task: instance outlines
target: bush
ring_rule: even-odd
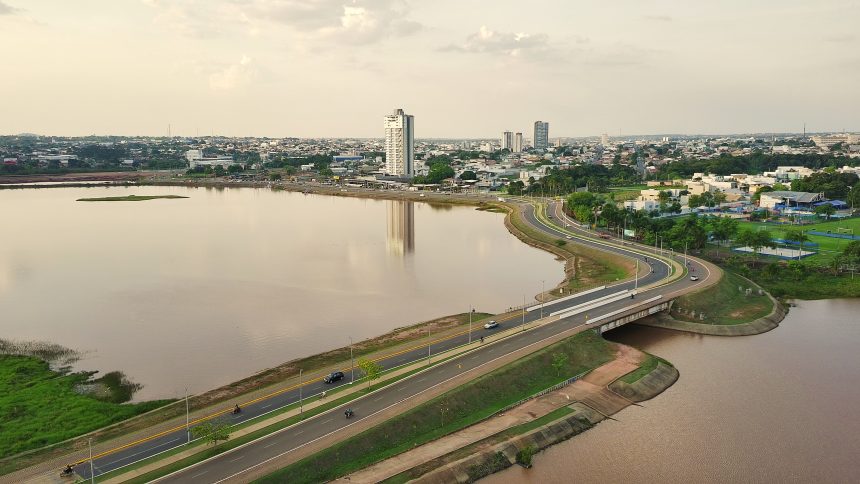
[[[529,445],[523,449],[516,453],[516,462],[523,467],[528,468],[532,468],[532,460],[533,456],[536,452],[536,450],[533,446]]]

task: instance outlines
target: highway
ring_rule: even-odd
[[[640,292],[634,301],[620,292],[633,289],[635,281],[627,281],[544,304],[541,311],[538,303],[524,311],[499,320],[500,327],[489,331],[476,324],[472,334],[473,341],[485,335],[539,319],[541,315],[560,314],[563,319],[478,347],[465,355],[431,367],[424,371],[339,407],[330,410],[280,431],[163,478],[158,482],[216,482],[233,477],[240,479],[242,473],[356,423],[467,371],[486,365],[502,356],[585,324],[589,313],[593,317],[628,307],[637,300],[686,289],[702,282],[694,282],[685,277],[668,285]],[[639,288],[664,280],[670,273],[669,264],[639,252],[643,250],[640,246],[635,251],[593,237],[588,231],[573,226],[567,231],[547,225],[530,204],[524,206],[525,219],[532,225],[558,238],[572,237],[571,241],[636,259],[649,271],[637,280]],[[135,444],[96,456],[93,462],[96,476],[184,444],[187,438],[184,426]],[[255,402],[242,404],[242,412],[234,416],[227,411],[221,418],[237,423],[268,413],[299,400],[299,385]],[[386,369],[428,359],[428,348],[426,343],[378,361]],[[347,377],[331,386],[319,380],[307,382],[301,389],[303,398],[311,398],[327,390],[350,383],[350,369],[343,369]],[[469,335],[465,333],[448,339],[431,341],[430,354],[434,355],[468,343]],[[574,222],[564,218],[560,203],[551,203],[549,209],[555,221]],[[89,461],[76,467],[77,475],[89,478]],[[691,259],[691,267],[704,276],[707,269]],[[349,420],[342,415],[347,406],[355,409],[355,417]]]

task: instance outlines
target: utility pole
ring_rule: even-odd
[[[350,338],[350,348],[351,370],[351,376],[350,385],[352,385],[354,381],[354,370],[355,368],[353,352],[353,341],[351,336]]]
[[[685,242],[684,257],[685,267],[687,266],[688,262],[687,258],[687,254],[688,242]]]
[[[300,402],[299,400],[300,406],[300,419],[303,412],[303,379],[302,375],[304,370],[300,368],[300,383],[299,390]]]
[[[638,277],[639,265],[639,261],[637,258],[636,261],[635,279],[634,286],[634,291],[638,289]]]

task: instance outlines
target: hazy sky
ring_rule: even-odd
[[[804,120],[811,131],[860,130],[860,1],[816,0],[677,0],[528,0],[0,0],[0,135],[27,132],[64,135],[109,134],[163,135],[171,123],[174,135],[206,134],[319,137],[381,137],[383,116],[397,106],[416,116],[416,137],[497,137],[505,128],[530,135],[535,119],[550,121],[550,137],[661,133],[720,133],[801,131]]]

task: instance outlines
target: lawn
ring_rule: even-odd
[[[699,292],[686,294],[677,298],[671,313],[672,317],[679,320],[703,323],[728,325],[746,323],[768,315],[773,309],[773,302],[767,297],[757,295],[757,288],[743,278],[725,269],[724,277],[714,286]],[[744,291],[739,291],[739,287],[747,288],[753,286],[753,291],[751,295],[747,296]],[[696,311],[697,316],[692,318],[689,314],[690,310]],[[705,320],[701,320],[698,316],[701,312],[705,312]]]
[[[593,332],[586,331],[523,358],[435,398],[358,435],[284,468],[257,481],[266,483],[283,482],[327,482],[473,424],[507,406],[570,377],[596,367],[612,359],[612,346]],[[563,354],[567,357],[564,366],[558,374],[552,366],[554,354]]]
[[[134,416],[165,404],[168,401],[154,401],[136,404],[118,404],[100,400],[77,392],[76,388],[88,380],[89,375],[84,373],[65,374],[52,370],[47,362],[31,356],[0,355],[0,458],[59,442]]]

